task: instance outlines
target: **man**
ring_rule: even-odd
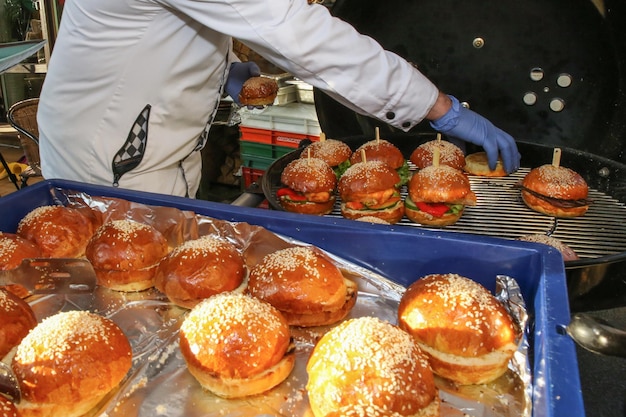
[[[385,50],[371,38],[361,35],[350,25],[331,16],[324,6],[301,0],[101,0],[69,0],[65,3],[61,25],[40,99],[38,118],[43,175],[47,178],[59,178],[183,196],[195,196],[201,173],[201,151],[223,92],[236,99],[244,80],[259,73],[256,64],[238,62],[232,53],[232,38],[236,38],[277,66],[318,88],[354,111],[377,118],[406,132],[426,117],[435,129],[456,138],[484,146],[494,167],[499,154],[510,173],[518,168],[520,158],[514,139],[479,115],[460,106],[457,100],[440,92],[434,84],[402,58]]]

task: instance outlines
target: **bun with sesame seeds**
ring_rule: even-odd
[[[9,270],[17,268],[21,263],[25,259],[42,257],[40,248],[32,242],[16,234],[0,232],[0,270]],[[13,284],[2,287],[23,298],[29,295],[29,291],[25,288],[17,284]]]
[[[289,376],[295,364],[295,347],[292,341],[289,325],[279,311],[269,304],[245,294],[226,292],[207,298],[195,306],[184,319],[180,329],[179,342],[180,350],[190,372],[205,389],[221,397],[228,398],[238,398],[263,393],[277,386]]]
[[[277,190],[277,197],[282,208],[290,212],[318,215],[323,215],[331,212],[335,203],[335,189],[337,182],[336,175],[330,166],[320,158],[307,157],[295,159],[287,165],[281,174],[281,181],[285,186]]]
[[[520,332],[512,318],[503,305],[487,289],[471,279],[454,274],[432,274],[419,279],[409,286],[401,299],[398,310],[398,320],[399,326],[413,336],[420,348],[427,354],[434,373],[462,385],[481,384],[495,380],[506,372],[510,360],[518,347]]]
[[[154,279],[155,287],[167,296],[171,302],[185,308],[191,308],[202,300],[219,293],[226,291],[232,291],[242,286],[245,277],[246,269],[243,256],[233,244],[224,238],[214,235],[206,235],[194,240],[187,241],[178,246],[161,260],[157,268]]]
[[[109,221],[98,228],[86,248],[85,256],[92,264],[96,273],[98,284],[110,289],[128,292],[145,290],[154,286],[154,274],[161,259],[167,255],[169,250],[165,237],[156,229],[150,225],[131,220],[126,219]]]
[[[308,377],[306,388],[312,412],[315,417],[372,417],[401,416],[432,417],[440,415],[439,396],[428,361],[410,335],[396,326],[374,317],[362,317],[345,321],[324,334],[315,346],[306,366]]]
[[[546,164],[533,169],[525,176],[520,185],[522,198],[525,204],[532,210],[554,217],[578,217],[583,215],[587,212],[590,202],[588,198],[588,186],[585,180],[576,172],[566,167]]]
[[[20,386],[22,401],[17,405],[20,417],[75,417],[84,415],[92,409],[124,379],[131,368],[132,360],[132,352],[130,344],[126,336],[114,322],[96,314],[84,311],[70,311],[55,314],[45,319],[32,330],[20,343],[10,364]]]
[[[445,140],[431,140],[420,145],[412,152],[409,159],[415,165],[417,169],[422,169],[433,164],[433,157],[437,148],[439,151],[439,164],[446,165],[459,170],[463,169],[465,165],[465,156],[462,150],[457,145]]]
[[[345,142],[333,139],[326,139],[324,140],[316,141],[305,147],[301,154],[300,158],[305,158],[309,157],[323,159],[333,170],[337,178],[340,178],[344,171],[349,167],[350,163],[349,161],[352,154],[352,150]]]
[[[279,88],[277,83],[273,78],[258,76],[247,78],[243,85],[238,97],[242,106],[263,106],[272,105],[274,102],[278,93]]]
[[[10,400],[2,395],[0,395],[0,416],[5,417],[19,417],[17,409],[14,403]]]
[[[283,314],[290,325],[307,327],[333,324],[346,317],[356,303],[357,293],[356,283],[344,277],[339,268],[315,248],[298,246],[279,250],[265,256],[251,268],[247,289],[250,294],[271,304]]]
[[[43,257],[64,258],[77,258],[84,255],[87,243],[94,233],[95,225],[94,220],[75,208],[57,205],[39,206],[30,212],[18,223],[17,234],[26,239],[31,241],[39,247]]]
[[[0,360],[6,356],[13,348],[17,346],[20,342],[36,325],[37,321],[33,311],[29,304],[16,295],[6,289],[0,288]]]

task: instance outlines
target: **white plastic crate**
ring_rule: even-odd
[[[309,135],[319,136],[321,131],[314,105],[301,103],[290,103],[283,106],[270,106],[260,110],[256,109],[250,110],[245,107],[239,111],[241,119],[241,126],[274,131],[288,132]]]

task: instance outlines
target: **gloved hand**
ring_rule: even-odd
[[[248,61],[249,62],[232,62],[225,87],[225,91],[233,100],[236,104],[241,105],[239,98],[239,94],[245,81],[250,78],[256,76],[260,76],[261,72],[259,67],[256,63]]]
[[[488,157],[489,165],[490,169],[495,169],[497,163],[498,155],[500,155],[505,170],[510,174],[519,168],[521,156],[518,151],[517,146],[513,138],[508,134],[495,126],[488,120],[482,116],[460,105],[459,100],[452,96],[449,96],[452,101],[452,106],[450,110],[440,118],[431,122],[431,127],[437,131],[455,138],[463,140],[477,145],[482,146]]]

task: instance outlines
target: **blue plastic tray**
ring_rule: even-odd
[[[54,203],[55,190],[74,190],[94,196],[114,197],[149,205],[173,207],[232,222],[244,222],[265,227],[273,232],[315,245],[335,255],[376,272],[402,285],[406,286],[420,277],[432,273],[456,273],[471,278],[493,290],[496,275],[508,275],[518,280],[534,325],[530,339],[533,380],[533,417],[580,417],[585,416],[574,342],[562,330],[570,320],[564,264],[559,252],[543,245],[442,231],[438,232],[411,227],[379,225],[334,218],[311,216],[223,204],[59,180],[47,180],[0,198],[0,231],[15,232],[19,220],[35,207]]]

